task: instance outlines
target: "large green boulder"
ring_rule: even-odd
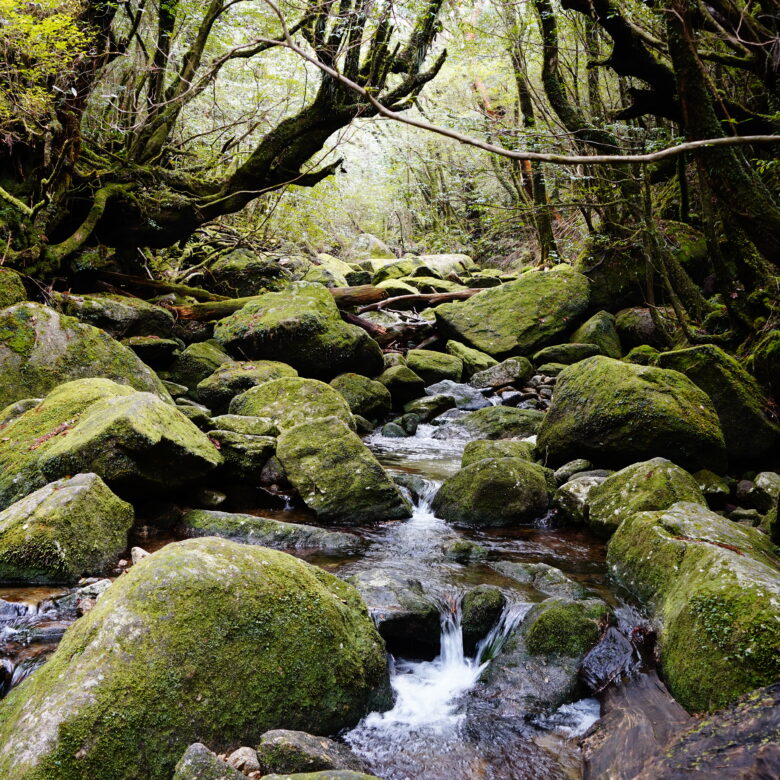
[[[138,298],[109,293],[95,293],[87,295],[78,295],[67,293],[57,293],[54,299],[55,304],[65,314],[101,329],[118,339],[133,336],[154,336],[167,337],[171,335],[174,322],[174,316],[167,310]]]
[[[369,420],[378,420],[390,413],[392,406],[392,400],[390,392],[382,383],[359,374],[347,373],[335,377],[330,383],[345,399],[353,415],[359,415]]]
[[[536,434],[545,418],[545,413],[535,410],[501,406],[490,406],[472,412],[456,421],[472,436],[483,439],[502,439],[532,436]]]
[[[270,731],[263,735],[257,748],[259,762],[265,771],[290,773],[311,772],[321,772],[325,770],[346,770],[354,772],[365,771],[365,765],[346,745],[329,739],[296,731],[279,729]]]
[[[664,353],[659,356],[657,366],[682,372],[709,396],[719,416],[729,457],[737,462],[758,461],[780,448],[780,427],[769,420],[765,412],[769,403],[757,381],[732,357],[715,345],[702,345]]]
[[[615,327],[624,349],[630,349],[645,345],[661,349],[667,346],[664,336],[653,318],[653,314],[649,308],[641,307],[634,307],[619,310],[615,317]],[[670,310],[660,307],[655,310],[656,317],[670,332],[674,330],[671,323],[675,315]]]
[[[640,511],[663,510],[680,501],[694,502],[706,507],[706,502],[695,477],[668,460],[659,457],[651,460],[634,464],[617,472],[590,490],[588,497],[588,510],[587,521],[592,530],[602,536],[610,536],[628,516]]]
[[[544,514],[548,506],[548,489],[543,468],[524,459],[511,457],[482,459],[472,463],[445,480],[434,499],[433,508],[437,515],[458,525],[477,527],[506,527],[532,521]]]
[[[209,268],[210,288],[223,295],[236,298],[257,295],[265,291],[280,290],[288,286],[296,276],[290,269],[291,263],[284,263],[282,258],[277,258],[243,249],[237,249],[216,261]]]
[[[27,294],[19,274],[10,269],[0,267],[0,310],[17,303],[27,300]]]
[[[476,373],[484,371],[492,367],[499,365],[499,361],[479,350],[475,349],[455,340],[448,340],[445,346],[445,350],[449,354],[459,358],[463,364],[463,377],[467,378],[471,377]]]
[[[619,526],[608,546],[607,560],[611,576],[650,609],[660,627],[658,638],[663,676],[673,695],[690,711],[712,710],[726,705],[745,693],[775,680],[780,672],[780,577],[770,540],[759,531],[730,521],[698,504],[680,502],[665,510],[632,514]]]
[[[592,356],[600,354],[600,349],[597,345],[588,343],[569,343],[549,346],[535,353],[532,358],[535,365],[540,367],[549,363],[566,365],[570,365]]]
[[[445,353],[422,349],[408,350],[406,357],[408,367],[424,380],[426,385],[435,383],[442,380],[448,379],[459,382],[463,371],[463,363],[461,359],[453,355]]]
[[[527,381],[533,375],[533,366],[527,358],[521,357],[507,359],[499,364],[472,374],[468,384],[474,387],[500,387],[510,384],[521,384]]]
[[[426,383],[421,377],[405,364],[388,366],[376,380],[386,387],[390,394],[394,405],[401,406],[412,400],[421,396],[424,392]]]
[[[570,338],[571,343],[589,343],[598,346],[601,354],[618,359],[622,356],[622,348],[619,336],[617,332],[614,315],[605,311],[599,311],[574,331]]]
[[[225,363],[220,366],[210,375],[198,383],[196,389],[198,400],[217,413],[227,409],[231,400],[237,395],[255,386],[284,377],[297,377],[297,372],[289,365],[274,361],[243,361]]]
[[[690,471],[706,468],[722,473],[725,466],[725,446],[717,414],[708,396],[684,375],[660,368],[630,364],[602,356],[596,356],[567,367],[558,377],[551,406],[539,430],[537,449],[553,467],[576,458],[585,458],[600,465],[618,467],[657,456],[668,458]]]
[[[361,328],[344,323],[332,295],[322,285],[297,281],[286,291],[266,294],[248,303],[239,311],[217,323],[214,334],[216,339],[228,349],[251,359],[277,360],[288,363],[303,375],[328,380],[341,373],[350,371],[371,376],[381,373],[383,366],[382,353],[377,343]]]
[[[139,390],[152,393],[171,403],[171,397],[156,374],[137,357],[133,351],[93,326],[80,323],[76,319],[62,315],[50,308],[34,303],[20,303],[0,311],[0,408],[20,399],[43,396],[59,384],[86,377],[103,377]]]
[[[168,371],[171,380],[186,387],[191,391],[196,391],[198,384],[206,379],[223,366],[228,367],[236,362],[232,359],[217,342],[211,340],[203,342],[196,342],[189,345],[178,355]]]
[[[127,534],[133,522],[134,515],[132,507],[112,493],[98,475],[81,473],[46,485],[0,512],[0,583],[9,584],[76,583],[82,577],[109,575],[127,545]]]
[[[764,334],[757,343],[750,359],[751,367],[757,378],[764,384],[771,388],[776,396],[780,396],[780,330],[776,329]]]
[[[327,384],[318,380],[295,377],[288,377],[267,382],[252,388],[237,396],[231,401],[229,408],[231,414],[267,418],[273,421],[280,431],[313,419],[335,416],[351,428],[354,428],[354,421],[349,407],[343,395]]]
[[[0,711],[0,775],[17,780],[121,778],[144,780],[168,780],[185,748],[199,738],[218,750],[241,744],[253,744],[270,728],[287,728],[327,735],[354,724],[372,708],[380,705],[388,674],[384,645],[355,589],[334,576],[284,553],[214,538],[202,538],[171,544],[141,560],[102,594],[95,607],[70,628],[48,663],[11,692]]]
[[[93,472],[102,478],[111,489],[123,496],[165,491],[198,480],[221,463],[220,454],[211,441],[175,407],[148,393],[141,393],[106,379],[81,379],[58,386],[37,406],[30,409],[4,427],[0,439],[0,507],[4,507],[52,481],[81,472]]]
[[[587,308],[589,297],[589,283],[585,277],[566,266],[559,266],[553,272],[531,271],[522,275],[518,280],[485,290],[462,302],[442,304],[435,309],[438,328],[446,338],[455,339],[497,358],[529,354],[550,343],[556,336],[569,329]]]
[[[356,435],[337,417],[329,417],[286,428],[280,434],[277,445],[277,456],[285,469],[286,475],[308,507],[316,512],[320,520],[333,523],[354,524],[408,517],[411,512],[411,506],[371,452]]]
[[[529,442],[511,439],[485,440],[480,439],[469,442],[464,449],[461,460],[461,466],[465,467],[479,460],[510,457],[533,461],[533,445]]]

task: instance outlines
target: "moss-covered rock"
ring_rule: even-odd
[[[174,323],[174,317],[168,310],[138,298],[109,293],[96,293],[85,295],[63,293],[55,295],[54,301],[62,313],[74,317],[82,322],[97,327],[117,339],[133,336],[149,336],[170,337]]]
[[[251,359],[277,360],[288,363],[304,376],[329,380],[340,373],[353,372],[373,376],[379,374],[383,368],[382,353],[376,342],[361,328],[344,323],[332,295],[322,285],[297,281],[286,291],[266,294],[249,303],[236,313],[220,321],[215,328],[215,338],[228,349]]]
[[[131,336],[121,340],[122,344],[130,349],[145,363],[155,369],[167,368],[184,347],[183,341],[173,338],[161,338],[157,336]]]
[[[758,530],[736,524],[695,503],[678,503],[663,511],[634,513],[623,522],[609,542],[607,559],[611,576],[650,608],[660,626],[659,639],[661,665],[668,687],[682,705],[692,711],[712,710],[730,703],[742,694],[774,681],[780,671],[780,579],[770,540]]]
[[[196,393],[199,400],[215,412],[225,411],[234,397],[250,388],[267,382],[285,377],[297,377],[297,371],[287,364],[274,361],[242,361],[222,364],[211,374],[197,384]]]
[[[463,361],[458,357],[445,353],[422,349],[412,349],[407,353],[406,358],[408,367],[423,379],[426,385],[435,383],[442,380],[448,379],[459,382],[463,371]]]
[[[463,362],[463,378],[470,378],[473,374],[483,371],[499,364],[499,361],[487,354],[464,344],[458,341],[450,339],[445,345],[445,349],[448,354],[458,357]]]
[[[387,279],[374,286],[387,291],[388,297],[395,297],[413,294],[419,294],[420,290],[408,282],[400,279]]]
[[[27,299],[27,294],[20,276],[15,272],[10,269],[0,267],[0,310]]]
[[[536,410],[499,406],[490,406],[470,413],[458,421],[470,435],[485,439],[501,439],[532,436],[537,433],[545,417],[544,413]]]
[[[533,366],[527,358],[521,357],[509,358],[501,363],[490,368],[472,374],[469,383],[474,387],[500,387],[510,384],[521,384],[527,381],[533,373]]]
[[[324,737],[311,735],[304,732],[279,729],[263,734],[257,747],[258,759],[265,772],[295,773],[304,772],[320,772],[326,770],[349,770],[355,772],[364,772],[366,768],[361,760],[357,758],[347,746]]]
[[[776,396],[780,395],[780,330],[775,329],[764,334],[758,342],[750,358],[750,366],[758,379],[772,390]]]
[[[729,457],[737,462],[760,462],[764,456],[776,451],[780,444],[780,428],[766,416],[765,411],[768,406],[768,401],[757,382],[736,360],[715,345],[700,345],[681,350],[662,353],[658,359],[658,365],[663,368],[672,369],[683,373],[709,396],[719,416]]]
[[[209,430],[220,430],[259,436],[278,436],[278,429],[273,420],[261,417],[244,415],[226,414],[210,418]]]
[[[222,467],[221,474],[231,481],[258,484],[261,472],[266,463],[275,453],[276,441],[272,436],[256,435],[216,429],[209,431],[209,438],[218,448],[222,458]]]
[[[211,340],[203,342],[196,342],[187,346],[178,356],[168,371],[168,376],[175,382],[195,391],[199,383],[205,380],[221,367],[228,367],[235,362],[216,341]]]
[[[201,743],[194,743],[188,747],[184,754],[176,765],[173,780],[243,780],[245,775],[232,767]]]
[[[481,562],[487,559],[489,552],[485,547],[475,542],[460,538],[446,542],[443,546],[442,550],[445,558],[452,561],[462,564],[467,564],[475,562]]]
[[[317,513],[318,518],[327,522],[354,524],[406,517],[410,516],[411,506],[371,452],[353,432],[337,417],[329,417],[283,429],[278,441],[277,454],[291,483],[295,486],[306,505]]]
[[[570,365],[590,357],[600,354],[600,349],[596,344],[569,343],[549,346],[537,352],[533,356],[533,363],[538,366],[551,363],[555,364]]]
[[[78,474],[73,477],[56,481],[34,492],[0,512],[0,582],[5,584],[76,583],[81,577],[108,575],[127,545],[127,533],[133,522],[134,514],[131,506],[114,495],[96,474]]]
[[[442,279],[436,276],[416,274],[411,277],[403,277],[398,280],[409,284],[413,284],[423,293],[427,294],[464,291],[468,289],[465,285],[446,279]]]
[[[412,400],[421,396],[425,389],[425,381],[406,365],[394,365],[384,370],[376,379],[388,389],[392,398],[394,405],[401,406]]]
[[[492,564],[492,567],[503,575],[531,588],[548,597],[557,597],[575,600],[585,598],[587,594],[585,588],[564,574],[561,570],[543,563],[523,563],[515,561],[500,561]]]
[[[356,591],[342,580],[281,552],[205,537],[172,544],[141,560],[104,592],[94,608],[70,628],[49,662],[10,693],[0,713],[0,774],[17,779],[93,780],[98,777],[168,780],[185,747],[199,737],[216,749],[256,742],[262,733],[275,727],[327,734],[351,725],[378,703],[376,693],[385,690],[387,663],[383,645]]]
[[[525,633],[526,648],[533,655],[561,655],[571,657],[583,656],[598,640],[609,613],[607,606],[600,600],[570,601],[560,596],[546,600],[534,608],[534,613],[530,615],[529,625]]]
[[[219,452],[204,433],[200,431],[173,406],[148,393],[140,393],[106,379],[81,379],[58,386],[37,406],[29,410],[3,428],[0,440],[0,506],[4,507],[52,481],[81,472],[95,472],[116,492],[124,496],[146,492],[167,490],[197,480],[221,463]]]
[[[656,348],[649,345],[641,345],[631,349],[623,359],[626,362],[641,365],[654,365],[657,361],[660,352]]]
[[[717,414],[708,396],[685,376],[675,371],[630,364],[602,356],[596,356],[570,366],[559,375],[550,408],[539,430],[537,449],[555,466],[579,456],[607,466],[618,467],[657,456],[672,458],[681,466],[692,471],[705,468],[723,472],[725,464],[725,446]]]
[[[542,515],[548,507],[548,487],[542,467],[520,458],[503,457],[486,459],[472,463],[444,481],[433,502],[433,508],[437,515],[458,525],[477,527],[508,527],[531,521]]]
[[[330,385],[338,391],[345,399],[352,413],[373,421],[381,419],[391,412],[392,404],[391,394],[385,385],[380,382],[355,373],[342,374],[331,380]]]
[[[606,476],[591,474],[577,475],[558,487],[553,497],[553,505],[565,521],[576,524],[583,524],[588,520],[590,496],[594,489],[605,481]]]
[[[343,395],[329,385],[317,380],[300,378],[283,378],[267,382],[250,389],[235,397],[229,405],[230,414],[261,417],[271,419],[280,431],[310,420],[331,416],[335,416],[351,428],[355,427],[350,409]]]
[[[267,291],[281,290],[288,286],[297,275],[291,271],[292,263],[281,262],[282,258],[277,258],[243,249],[237,249],[216,261],[209,267],[210,287],[220,294],[235,298],[257,295]],[[310,263],[306,260],[305,267],[309,267]]]
[[[181,532],[190,537],[214,536],[246,544],[257,545],[282,550],[317,551],[322,553],[343,555],[358,552],[367,545],[361,537],[348,533],[331,531],[314,526],[296,523],[289,523],[261,516],[231,513],[209,510],[191,510],[184,515],[180,524]]]
[[[421,422],[427,422],[455,406],[455,400],[452,396],[444,394],[428,395],[427,396],[413,400],[404,405],[405,416],[413,414],[418,416]]]
[[[598,346],[601,354],[618,359],[622,356],[622,347],[616,327],[615,316],[607,311],[599,311],[579,327],[570,337],[570,343],[589,343]]]
[[[499,587],[488,585],[480,585],[469,590],[462,599],[461,618],[464,651],[470,655],[474,655],[478,642],[486,636],[491,628],[499,619],[506,605],[506,599]]]
[[[501,358],[532,353],[552,341],[557,335],[571,327],[579,316],[586,310],[589,298],[589,283],[585,277],[565,266],[558,266],[556,270],[548,272],[534,271],[524,274],[516,281],[486,290],[462,302],[442,304],[435,309],[439,330],[445,337],[463,342],[496,358]]]
[[[0,408],[20,399],[43,396],[59,384],[84,377],[104,377],[136,389],[153,393],[160,398],[170,402],[170,396],[155,373],[129,349],[95,327],[83,324],[72,318],[61,315],[52,309],[35,303],[20,303],[0,311]]]
[[[650,309],[643,307],[633,307],[618,311],[615,317],[615,326],[622,344],[624,348],[629,349],[644,345],[655,347],[661,349],[667,346],[665,338],[654,320]],[[657,315],[667,328],[671,330],[674,313],[659,307],[656,311]]]
[[[548,362],[540,364],[536,369],[536,373],[549,377],[558,377],[566,368],[568,364]]]
[[[600,536],[609,537],[625,519],[635,512],[666,509],[681,500],[706,506],[706,501],[694,477],[665,458],[655,458],[648,461],[636,463],[617,472],[590,491],[589,498],[588,525]]]
[[[475,440],[468,443],[464,449],[461,461],[461,467],[465,467],[477,461],[489,458],[499,458],[510,457],[533,461],[533,445],[527,442],[509,439],[499,439],[497,440]]]

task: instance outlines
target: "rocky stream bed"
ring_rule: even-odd
[[[567,266],[486,282],[484,291],[412,316],[427,345],[381,348],[355,314],[341,315],[331,291],[320,283],[288,280],[211,325],[177,323],[168,308],[117,294],[55,295],[49,305],[17,300],[0,313],[0,610],[0,776],[21,780],[145,778],[204,780],[275,777],[411,780],[730,777],[771,777],[780,775],[780,575],[777,564],[780,435],[766,388],[735,359],[711,344],[659,350],[647,310],[590,311],[588,279]],[[452,267],[472,285],[488,278],[460,255],[419,263],[402,259],[359,268],[374,284],[446,277]],[[377,311],[366,322],[407,333],[409,313]]]

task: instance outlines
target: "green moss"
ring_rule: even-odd
[[[194,391],[200,382],[205,380],[224,365],[228,369],[234,362],[218,343],[211,341],[199,342],[188,345],[180,354],[171,366],[168,372],[173,381],[185,386]]]
[[[589,343],[598,346],[601,354],[618,359],[622,356],[622,346],[616,328],[614,315],[605,311],[599,311],[589,319],[570,336],[570,343]]]
[[[0,310],[27,299],[26,291],[20,276],[15,272],[9,269],[0,267]]]
[[[441,304],[435,310],[438,328],[444,337],[457,340],[497,358],[501,358],[532,353],[552,341],[556,335],[568,329],[587,308],[589,297],[589,284],[585,277],[566,266],[558,266],[555,271],[547,272],[537,271],[524,274],[518,280],[487,289],[463,302]]]
[[[463,362],[463,374],[464,378],[468,378],[477,373],[498,365],[499,361],[479,350],[470,347],[460,342],[453,340],[448,340],[445,346],[446,352],[451,355],[458,357]]]
[[[196,392],[199,400],[213,410],[222,411],[226,409],[233,397],[250,388],[267,382],[285,377],[297,377],[297,372],[289,365],[274,361],[232,362],[221,365],[211,374],[197,384]]]
[[[521,384],[527,381],[532,375],[534,371],[532,364],[528,359],[521,357],[507,359],[499,364],[485,370],[473,373],[469,382],[474,387],[499,387],[509,384]]]
[[[510,457],[533,461],[533,445],[528,442],[505,439],[497,440],[477,440],[469,442],[464,449],[461,461],[461,467],[465,467],[477,461],[489,458],[497,458]]]
[[[607,549],[611,575],[649,606],[660,625],[659,642],[662,670],[672,693],[689,711],[715,710],[735,700],[739,695],[775,680],[780,670],[780,582],[770,540],[755,529],[735,524],[696,504],[679,503],[667,510],[633,514],[618,528]]]
[[[500,439],[531,436],[537,433],[546,413],[535,410],[498,406],[490,406],[470,413],[458,421],[470,434],[486,439]]]
[[[729,456],[738,462],[753,461],[775,451],[780,443],[780,427],[769,420],[764,411],[768,406],[768,401],[757,382],[736,360],[715,345],[703,345],[664,353],[659,356],[658,366],[682,372],[709,396],[719,416]]]
[[[572,602],[562,598],[550,598],[541,603],[527,618],[528,628],[525,633],[525,641],[529,652],[534,655],[579,657],[584,654],[598,641],[603,623],[608,616],[608,609],[603,602],[595,600],[578,601]]]
[[[388,389],[395,405],[400,406],[422,395],[425,387],[425,381],[405,364],[391,366],[383,371],[376,380],[381,383]]]
[[[756,345],[749,359],[749,365],[761,382],[770,387],[776,395],[780,394],[780,330],[771,330],[764,334]]]
[[[623,359],[626,362],[641,365],[655,365],[660,354],[656,348],[649,345],[642,345],[632,348],[629,352]]]
[[[259,294],[266,291],[282,290],[292,282],[294,275],[288,268],[293,263],[281,264],[278,258],[256,253],[245,249],[238,249],[217,260],[210,268],[213,288],[218,292],[229,297],[245,297]],[[310,267],[310,261],[303,261],[304,268]]]
[[[349,407],[342,394],[329,385],[317,380],[291,377],[269,381],[248,390],[232,399],[229,408],[231,414],[248,416],[263,417],[272,420],[280,431],[313,419],[334,416],[353,429],[354,421]]]
[[[151,392],[170,403],[171,397],[155,373],[129,349],[98,329],[62,315],[47,307],[32,303],[21,303],[0,311],[0,362],[3,368],[0,378],[0,407],[22,398],[41,397],[59,384],[84,377],[104,377],[139,390]]]
[[[341,373],[349,371],[374,376],[382,370],[383,362],[380,347],[360,328],[343,322],[332,295],[322,285],[306,282],[295,282],[285,291],[267,294],[245,305],[242,309],[217,323],[214,334],[216,339],[227,348],[252,359],[276,360],[288,363],[303,375],[328,380]]]
[[[560,465],[574,458],[582,457],[604,466],[619,467],[657,456],[669,458],[682,467],[692,471],[704,467],[721,473],[725,466],[725,446],[717,414],[708,396],[690,380],[678,372],[626,363],[602,356],[596,356],[570,366],[559,375],[550,408],[539,430],[537,451],[544,454],[551,465]]]
[[[19,584],[58,583],[74,583],[84,576],[100,576],[109,574],[121,553],[126,549],[128,532],[133,522],[133,508],[114,495],[100,478],[93,474],[80,474],[75,477],[54,482],[13,504],[0,513],[0,582]]]
[[[600,354],[601,350],[597,345],[590,343],[570,343],[568,344],[560,344],[547,347],[537,352],[533,356],[533,361],[535,365],[542,365],[546,363],[552,363],[568,365],[578,362],[586,358]]]
[[[392,400],[390,392],[382,383],[354,373],[346,373],[334,378],[330,383],[346,400],[353,414],[362,416],[369,420],[379,420],[391,412]]]
[[[627,517],[639,511],[666,509],[681,500],[706,505],[705,499],[694,477],[664,458],[656,458],[649,461],[633,464],[608,477],[605,481],[591,489],[588,496],[588,525],[601,536],[610,536]]]
[[[519,458],[504,457],[480,460],[472,463],[444,481],[433,502],[433,507],[438,516],[460,525],[483,527],[495,527],[512,526],[531,521],[542,515],[548,507],[548,487],[542,467]]]
[[[289,728],[324,734],[352,725],[371,708],[383,703],[387,671],[384,646],[357,592],[346,583],[289,555],[209,537],[169,545],[134,566],[102,595],[94,609],[72,626],[48,663],[11,692],[0,711],[0,773],[16,780],[92,780],[98,777],[168,780],[185,747],[199,738],[219,751],[238,744],[253,744],[270,728]]]
[[[337,417],[326,417],[284,429],[278,439],[277,454],[291,483],[296,487],[302,500],[324,521],[355,524],[408,517],[412,508],[375,457],[356,435]]]
[[[406,357],[408,367],[424,380],[426,385],[433,384],[439,381],[447,379],[459,382],[463,371],[463,361],[454,355],[423,349],[413,349],[408,352]]]
[[[123,338],[129,336],[170,336],[175,317],[168,310],[140,299],[109,293],[96,293],[88,295],[76,295],[64,293],[55,295],[54,299],[57,306],[63,313],[76,318],[80,321],[94,326],[107,332],[115,338]]]

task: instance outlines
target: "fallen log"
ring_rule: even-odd
[[[348,312],[342,312],[341,316],[344,321],[362,328],[383,347],[398,342],[410,343],[418,341],[420,337],[426,338],[433,327],[433,323],[426,321],[399,323],[386,327],[377,324]]]
[[[484,292],[484,288],[471,288],[462,291],[439,293],[426,293],[411,294],[389,298],[361,306],[358,310],[358,314],[368,311],[390,308],[409,308],[419,304],[424,304],[428,307],[455,300],[465,300],[480,292]]]
[[[107,271],[99,271],[99,277],[118,286],[122,285],[147,288],[163,293],[172,293],[195,298],[198,300],[215,302],[229,300],[226,296],[219,295],[200,288],[173,282],[149,279],[142,277]]]
[[[181,319],[205,321],[219,319],[226,317],[242,308],[248,303],[258,299],[263,296],[258,295],[241,298],[230,299],[167,307]],[[347,308],[370,302],[381,301],[387,294],[385,290],[369,285],[351,287],[331,288],[329,290],[338,306]]]

